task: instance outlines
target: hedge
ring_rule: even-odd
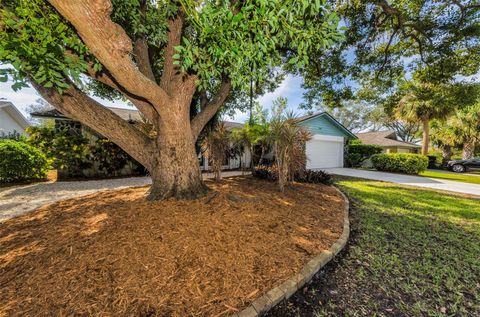
[[[426,170],[428,165],[428,158],[425,156],[417,154],[405,153],[390,153],[386,154],[377,154],[372,156],[372,161],[374,168],[380,171],[395,172],[410,174],[418,174],[421,172]]]
[[[378,154],[382,152],[382,148],[377,145],[373,145],[354,143],[348,145],[347,150],[346,160],[347,166],[352,167],[360,167],[363,162],[368,159],[373,155]]]
[[[13,140],[0,140],[0,182],[13,182],[34,179],[45,179],[49,166],[46,156],[41,151],[26,143]]]

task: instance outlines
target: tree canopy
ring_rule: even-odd
[[[231,90],[239,88],[256,74],[266,74],[274,69],[289,66],[289,70],[299,70],[308,66],[311,57],[328,48],[344,37],[339,30],[339,19],[325,0],[290,0],[280,1],[258,0],[205,1],[187,0],[88,0],[82,1],[44,0],[2,0],[0,7],[0,61],[14,66],[1,71],[1,80],[13,79],[15,90],[31,83],[54,107],[68,115],[74,117],[116,143],[151,172],[153,180],[150,198],[195,197],[205,192],[198,166],[194,144],[205,126],[224,104]],[[122,96],[132,103],[152,125],[156,133],[148,135],[130,125],[87,95],[90,89],[103,96]]]
[[[346,40],[335,45],[333,49],[321,52],[317,59],[317,63],[310,64],[303,73],[307,91],[305,95],[307,106],[314,107],[319,105],[336,107],[348,104],[350,100],[357,98],[375,103],[385,95],[398,88],[399,81],[408,79],[412,71],[421,69],[424,81],[439,83],[445,83],[460,75],[467,76],[475,74],[479,71],[480,61],[480,2],[476,0],[451,1],[447,0],[432,1],[412,0],[391,1],[383,0],[331,1],[346,27]]]

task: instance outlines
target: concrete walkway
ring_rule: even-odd
[[[149,185],[151,181],[150,177],[133,177],[131,178],[126,178],[99,180],[83,181],[68,181],[36,183],[30,185],[10,187],[0,189],[0,223],[8,219],[25,214],[43,205],[70,198],[92,194],[102,191]],[[235,176],[243,174],[239,171],[227,171],[222,173],[223,177]],[[213,174],[209,173],[204,173],[203,178],[213,178]]]
[[[415,176],[391,173],[344,168],[331,168],[325,170],[330,173],[338,175],[354,177],[395,183],[426,188],[449,191],[460,193],[480,196],[480,185],[453,181],[426,177]]]

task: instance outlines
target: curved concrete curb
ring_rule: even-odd
[[[314,275],[345,247],[348,240],[350,231],[349,216],[349,200],[337,187],[337,190],[345,200],[344,220],[343,231],[339,239],[327,250],[323,251],[305,265],[301,271],[288,279],[280,285],[272,289],[251,303],[248,307],[241,311],[232,315],[232,317],[255,317],[260,316],[267,312],[281,301],[290,297],[312,279]]]

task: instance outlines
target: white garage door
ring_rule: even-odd
[[[315,135],[311,141],[306,142],[307,169],[328,168],[343,167],[344,146],[344,142],[342,137],[336,137]]]

